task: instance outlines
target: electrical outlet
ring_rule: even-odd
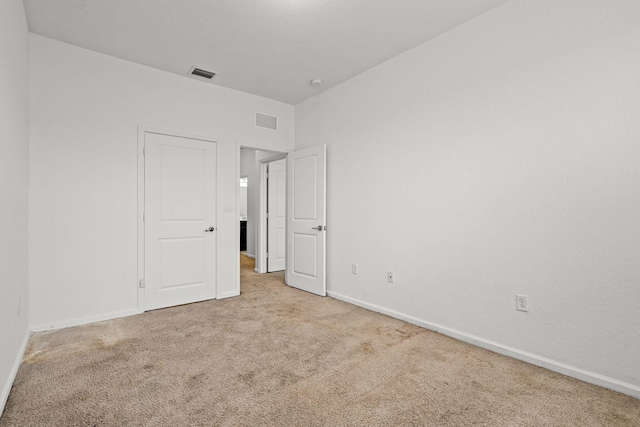
[[[516,294],[516,310],[526,312],[528,312],[528,298],[527,296],[521,295]]]
[[[358,273],[358,265],[356,264],[352,264],[351,269],[352,274],[357,275]]]
[[[394,276],[393,272],[387,272],[387,281],[390,283],[394,283]]]

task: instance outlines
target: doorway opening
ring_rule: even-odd
[[[326,218],[326,145],[319,145],[289,152],[288,154],[268,152],[261,152],[257,149],[238,147],[239,172],[238,179],[241,175],[248,174],[247,229],[247,257],[254,259],[254,272],[258,274],[279,274],[284,272],[268,273],[268,262],[267,253],[271,259],[270,241],[281,247],[285,255],[285,265],[283,283],[296,288],[322,296],[326,296],[326,235],[327,231]],[[280,190],[276,189],[271,192],[276,194],[280,191],[286,207],[281,209],[285,214],[285,241],[278,244],[278,227],[268,236],[269,224],[266,220],[273,212],[266,213],[268,202],[266,173],[280,160],[286,158],[286,167]],[[237,265],[237,288],[240,292],[242,284],[239,259]],[[256,180],[251,178],[251,174],[258,175],[258,185],[252,185]]]
[[[286,262],[286,154],[270,152],[251,148],[240,148],[240,176],[238,198],[238,207],[240,226],[240,291],[245,292],[243,288],[249,282],[253,283],[265,274],[281,276],[280,282],[284,284],[284,273]]]

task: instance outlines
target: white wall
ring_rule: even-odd
[[[28,335],[28,130],[28,92],[29,44],[27,24],[22,1],[18,0],[0,1],[0,415],[3,409],[20,362]]]
[[[485,346],[640,397],[640,171],[640,2],[629,0],[514,0],[297,106],[296,111],[296,149],[324,143],[328,145],[328,288],[331,295],[402,317]],[[530,312],[515,311],[515,293],[529,296]],[[386,284],[385,272],[394,271],[396,284]],[[359,263],[359,275],[351,275],[350,263]]]
[[[239,176],[236,145],[239,140],[274,149],[290,149],[293,144],[293,106],[156,70],[31,34],[30,215],[31,226],[30,263],[31,327],[37,329],[65,326],[133,313],[137,308],[137,126],[204,136],[217,141],[218,171],[218,296],[229,296],[238,293],[235,266],[239,262],[236,248],[238,212],[223,212],[224,204],[235,204]],[[254,114],[257,110],[278,115],[281,131],[275,132],[254,127]]]

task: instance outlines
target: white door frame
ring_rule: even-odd
[[[154,128],[138,125],[137,146],[137,243],[137,312],[142,314],[145,310],[145,295],[144,291],[145,265],[145,225],[144,221],[145,201],[145,158],[144,153],[145,137],[145,133],[153,133],[212,142],[217,142],[217,139],[211,137],[178,131],[172,130]],[[239,250],[239,223],[238,221],[237,240],[237,245]],[[239,262],[238,264],[238,281],[239,279]],[[216,285],[216,298],[218,297]]]
[[[267,256],[267,229],[267,209],[268,211],[267,198],[268,191],[267,188],[267,167],[269,163],[281,160],[286,159],[287,155],[285,154],[281,154],[260,160],[260,181],[257,232],[256,259],[256,273],[268,273]]]
[[[273,156],[262,160],[267,162],[280,159],[286,158],[288,152],[294,150],[280,150],[269,147],[262,146],[258,144],[236,141],[236,182],[238,183],[236,187],[236,212],[238,212],[239,206],[239,182],[241,175],[241,167],[240,163],[241,155],[241,149],[250,149],[260,151],[273,153]],[[259,273],[262,265],[266,273],[266,234],[264,238],[260,238],[262,232],[266,233],[266,222],[265,226],[261,226],[263,220],[259,219],[256,225],[256,234],[258,237],[258,241],[256,245],[256,266],[255,271]],[[260,190],[258,212],[262,212],[263,199],[266,212],[266,172],[263,172],[264,163],[261,159],[260,182]],[[237,220],[236,241],[236,251],[239,255],[240,241],[240,224]],[[236,264],[236,272],[235,276],[237,281],[236,288],[240,290],[240,265],[238,256],[238,261]],[[260,261],[260,254],[264,254],[264,260]],[[252,186],[252,182],[249,182],[248,186]],[[260,248],[264,243],[264,249]],[[264,190],[262,187],[264,182]]]

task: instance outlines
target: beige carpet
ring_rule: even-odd
[[[33,335],[1,420],[0,426],[389,426],[401,425],[428,426],[640,426],[640,400],[559,375],[333,299],[319,297],[284,286],[282,273],[258,276],[252,272],[252,260],[243,257],[242,295],[236,298],[206,302],[150,312],[131,317]]]

